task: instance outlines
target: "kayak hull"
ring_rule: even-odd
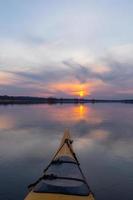
[[[25,199],[26,200],[76,200],[74,199],[79,200],[94,200],[94,198],[92,194],[91,193],[87,196],[83,196],[69,195],[57,194],[41,193],[36,193],[31,191]]]
[[[86,180],[80,167],[80,164],[75,154],[73,149],[72,142],[69,132],[70,131],[66,131],[62,139],[59,147],[52,160],[48,166],[45,169],[42,177],[39,178],[39,180],[29,186],[30,190],[29,194],[28,194],[24,200],[74,200],[72,199],[81,200],[95,200],[93,195],[88,185]]]

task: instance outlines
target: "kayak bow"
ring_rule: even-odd
[[[94,200],[94,197],[90,189],[82,171],[78,160],[73,150],[72,143],[72,141],[70,137],[69,130],[65,131],[65,132],[58,150],[57,151],[49,165],[45,168],[43,176],[41,177],[34,183],[29,186],[30,191],[28,195],[26,196],[25,200],[72,200],[76,198],[76,200]]]

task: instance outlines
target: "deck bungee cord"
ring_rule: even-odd
[[[70,139],[70,135],[68,131],[67,130],[64,134],[62,141],[59,148],[53,157],[51,161],[44,170],[44,174],[35,182],[29,185],[28,187],[30,191],[25,200],[44,200],[47,198],[52,200],[55,199],[57,200],[61,198],[64,200],[74,199],[72,198],[87,200],[94,200],[94,196],[91,190],[80,166],[79,160],[73,150],[72,143],[74,142]]]

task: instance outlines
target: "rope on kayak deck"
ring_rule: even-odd
[[[69,148],[77,163],[77,165],[80,171],[85,183],[86,183],[87,186],[90,191],[90,188],[85,177],[83,172],[81,168],[80,169],[80,164],[76,155],[73,151],[73,149],[72,149],[70,144],[72,143],[69,143],[69,139],[65,139],[67,140],[65,141],[68,146],[68,148]]]
[[[60,151],[64,145],[66,143],[64,142],[58,150],[52,159],[52,160],[47,166],[44,170],[43,172],[45,173],[49,168],[57,155]],[[33,187],[37,184],[43,179],[44,175],[42,176],[35,182],[29,185],[28,184],[28,189],[31,190],[32,190]]]
[[[77,178],[65,177],[61,177],[54,174],[46,174],[48,175],[44,175],[43,178],[44,179],[48,180],[46,179],[50,180],[59,179],[72,180],[76,181],[85,182],[85,180]]]
[[[82,169],[80,168],[80,164],[77,157],[72,148],[72,149],[70,144],[71,144],[71,140],[67,139],[65,141],[66,142],[73,156],[73,155],[77,163],[77,165],[81,173],[84,181],[89,190],[90,190],[91,194],[93,194],[94,197],[94,193],[91,190],[89,186],[85,176],[85,177],[83,172]],[[69,143],[70,142],[70,143]]]
[[[66,143],[64,142],[60,147],[52,159],[52,160],[44,170],[43,172],[45,173],[51,165],[54,160],[64,145]]]
[[[29,185],[28,187],[31,191],[33,187],[38,184],[41,180],[46,179],[50,180],[57,179],[61,179],[72,180],[84,182],[88,188],[91,193],[93,192],[91,191],[86,179],[81,168],[80,169],[80,164],[77,157],[72,148],[71,145],[73,141],[69,139],[65,139],[63,144],[60,147],[54,156],[51,161],[45,169],[44,170],[44,174],[47,171],[52,164],[70,163],[77,164],[77,165],[79,169],[79,171],[80,171],[83,178],[83,179],[74,178],[64,177],[60,177],[53,174],[45,174],[41,177],[34,183]],[[65,161],[57,159],[55,160],[56,157],[62,148],[66,143],[68,147],[74,158],[76,162],[72,161]]]
[[[28,187],[29,189],[33,187],[37,184],[42,180],[54,180],[56,179],[69,180],[77,181],[85,183],[87,182],[83,179],[76,178],[66,177],[61,177],[54,174],[44,174],[43,176],[38,179],[35,183],[29,185]]]
[[[74,161],[67,161],[59,159],[55,160],[54,161],[53,159],[52,164],[60,164],[67,163],[76,164],[76,165],[78,164]]]

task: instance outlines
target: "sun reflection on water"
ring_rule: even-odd
[[[74,107],[74,112],[77,116],[78,119],[86,119],[86,117],[88,117],[90,109],[89,111],[89,107],[82,104],[79,105]]]

